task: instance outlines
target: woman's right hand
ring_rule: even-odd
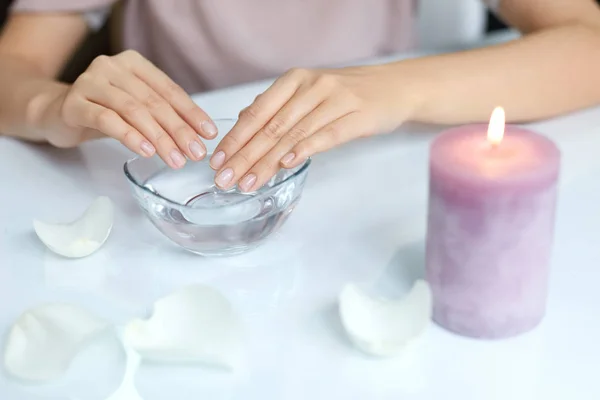
[[[49,102],[43,110],[40,120],[49,142],[60,147],[75,146],[90,137],[104,135],[114,138],[139,155],[149,157],[157,153],[171,168],[180,168],[186,163],[186,156],[192,160],[200,160],[206,156],[206,148],[200,138],[211,139],[217,137],[217,129],[207,114],[196,105],[181,87],[174,83],[170,78],[137,52],[129,50],[114,56],[101,56],[95,59],[86,71],[69,87]]]

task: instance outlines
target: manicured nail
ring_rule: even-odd
[[[225,153],[222,151],[220,151],[215,154],[211,157],[210,164],[212,168],[217,169],[221,168],[224,163],[225,159]]]
[[[289,153],[283,157],[281,161],[282,164],[285,165],[289,165],[296,157],[297,156],[293,153]]]
[[[212,138],[216,136],[218,132],[217,127],[211,122],[207,121],[203,121],[201,124],[202,129],[209,138]]]
[[[231,168],[227,168],[218,175],[215,180],[218,186],[222,187],[226,187],[229,183],[233,177],[233,171]]]
[[[153,145],[146,141],[142,141],[141,145],[140,146],[142,152],[147,156],[152,156],[155,152],[156,151]]]
[[[182,167],[185,163],[185,157],[177,150],[172,150],[170,154],[170,157],[172,162],[174,166],[178,168]]]
[[[250,191],[256,182],[257,178],[256,175],[251,173],[243,178],[239,185],[240,189],[244,191]]]
[[[196,159],[200,159],[205,155],[205,151],[202,145],[196,141],[192,141],[189,145],[190,152],[191,152]]]

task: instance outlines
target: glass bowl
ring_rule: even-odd
[[[282,169],[264,186],[255,192],[243,193],[236,188],[226,191],[217,188],[214,183],[215,171],[209,167],[211,145],[207,143],[209,153],[202,161],[196,162],[188,160],[184,168],[177,170],[171,169],[157,155],[151,158],[135,157],[124,164],[124,172],[130,184],[134,197],[151,222],[169,239],[185,249],[194,253],[206,256],[225,256],[243,253],[258,246],[281,227],[299,202],[310,163],[310,159],[294,169]],[[235,120],[214,120],[222,137],[235,124]]]

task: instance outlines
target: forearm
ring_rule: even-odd
[[[412,93],[405,96],[412,102],[418,103],[407,106],[414,109],[411,115],[412,121],[453,124],[488,120],[492,108],[502,105],[506,110],[508,119],[515,122],[547,118],[600,103],[600,29],[577,25],[566,25],[531,34],[512,42],[496,46],[459,53],[441,55],[390,64],[390,73],[393,69],[398,84],[395,91],[400,93],[404,84]]]
[[[68,86],[51,79],[26,61],[13,57],[7,56],[0,59],[0,99],[0,134],[17,137],[33,141],[45,141],[44,132],[38,124],[46,105],[65,91]]]

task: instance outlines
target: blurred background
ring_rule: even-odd
[[[436,47],[445,44],[439,38],[448,41],[449,32],[455,31],[455,26],[462,26],[465,28],[457,34],[465,38],[472,37],[479,30],[489,33],[506,29],[506,25],[492,14],[484,11],[479,0],[453,0],[443,2],[439,0],[421,0],[421,13],[425,15],[424,25],[420,29],[420,37],[423,37],[424,46]],[[110,27],[112,22],[110,19],[107,24],[98,32],[91,34],[65,69],[61,79],[71,83],[89,64],[98,54],[111,54],[112,40]],[[9,6],[12,0],[0,0],[0,30],[4,24]],[[430,26],[435,26],[440,32],[432,32]],[[445,21],[439,21],[440,16],[444,17]],[[467,19],[470,23],[465,23]],[[442,32],[445,28],[446,32]]]

